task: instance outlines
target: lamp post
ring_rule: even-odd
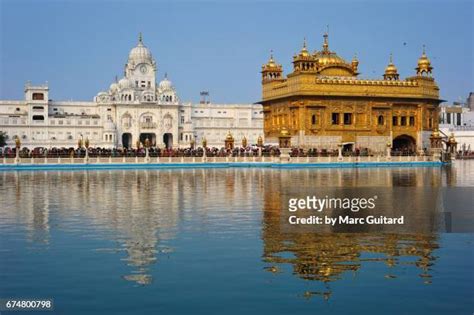
[[[203,161],[205,161],[207,156],[206,147],[207,149],[207,141],[205,137],[204,136],[202,141],[203,151]]]
[[[433,160],[440,160],[442,155],[442,138],[438,130],[439,129],[434,129],[430,137],[430,152],[433,158]]]
[[[245,149],[247,146],[247,140],[245,136],[242,138],[242,147]]]
[[[391,153],[392,145],[390,141],[388,143],[387,141],[386,148],[386,157],[387,161],[390,161],[391,159]]]
[[[283,127],[280,132],[279,137],[278,135],[279,140],[280,154],[280,161],[283,162],[283,161],[288,162],[290,158],[289,154],[291,149],[291,136],[288,130],[284,127]]]
[[[84,142],[84,145],[86,149],[85,160],[86,163],[90,162],[89,161],[89,154],[88,150],[90,143],[89,144],[89,140],[87,137]]]
[[[19,138],[18,137],[15,139],[16,155],[15,160],[15,164],[19,164],[20,160],[19,155],[20,148],[21,146],[21,142]]]
[[[228,150],[233,150],[234,146],[234,139],[230,131],[228,131],[228,133],[225,139],[225,149]]]
[[[263,156],[262,155],[263,140],[261,136],[259,136],[257,140],[257,144],[259,157]]]
[[[448,151],[450,154],[450,156],[451,160],[455,160],[456,156],[457,146],[457,141],[455,140],[454,133],[451,133],[451,134],[448,139],[447,146],[448,144]]]
[[[82,134],[80,139],[79,137],[77,144],[78,146],[79,153],[78,157],[80,157],[81,152],[83,145]]]
[[[247,153],[246,149],[247,147],[247,140],[245,136],[242,139],[242,147],[244,151],[243,153],[244,155],[244,160],[246,159]]]
[[[147,138],[145,140],[145,149],[146,151],[145,162],[148,163],[150,162],[149,153],[150,141],[147,136]]]
[[[338,146],[338,161],[342,161],[343,159],[342,151],[343,145],[344,144],[340,143],[336,146]]]

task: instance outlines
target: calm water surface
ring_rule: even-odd
[[[132,170],[97,171],[29,171],[0,173],[0,297],[33,297],[54,298],[56,314],[367,314],[471,314],[474,310],[473,234],[431,232],[423,233],[294,233],[281,228],[281,195],[296,187],[343,187],[349,189],[360,187],[412,187],[414,192],[420,187],[474,187],[474,162],[458,162],[455,167],[436,168],[298,169],[292,170],[258,169]]]

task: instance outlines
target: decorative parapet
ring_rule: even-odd
[[[433,79],[421,80],[410,78],[403,81],[395,80],[383,80],[365,79],[353,77],[341,77],[319,76],[315,77],[311,75],[300,75],[298,76],[289,76],[287,80],[283,82],[263,86],[263,101],[298,95],[319,96],[317,95],[332,96],[350,96],[412,98],[426,98],[439,99],[439,89]]]

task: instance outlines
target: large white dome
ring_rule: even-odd
[[[128,60],[130,64],[130,62],[134,62],[135,64],[146,63],[153,63],[153,59],[152,55],[150,51],[143,43],[141,33],[139,36],[139,40],[138,45],[131,50],[129,54]]]

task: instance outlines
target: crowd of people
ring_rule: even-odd
[[[55,147],[50,148],[38,147],[31,150],[25,147],[20,149],[19,156],[22,158],[52,158],[56,157],[69,158],[78,158],[85,157],[86,151],[85,147],[80,148],[66,147],[59,148]],[[112,148],[88,147],[88,157],[145,157],[146,153],[146,148]],[[149,150],[149,157],[201,157],[205,154],[203,147],[191,148],[163,148],[151,147]],[[212,147],[206,147],[206,156],[213,157],[259,156],[259,148],[256,146],[249,146],[245,148],[237,147],[231,149]],[[321,157],[338,156],[339,153],[337,149],[322,149],[312,148],[308,149],[298,148],[292,148],[290,151],[290,156],[295,157]],[[342,150],[342,156],[371,156],[384,155],[385,152],[372,152],[367,149],[357,149],[351,150]],[[266,145],[261,148],[261,156],[280,156],[280,150],[278,146]],[[0,150],[0,157],[16,157],[16,148],[7,147]],[[392,155],[396,156],[401,155],[415,155],[415,152],[404,150],[392,150]]]

